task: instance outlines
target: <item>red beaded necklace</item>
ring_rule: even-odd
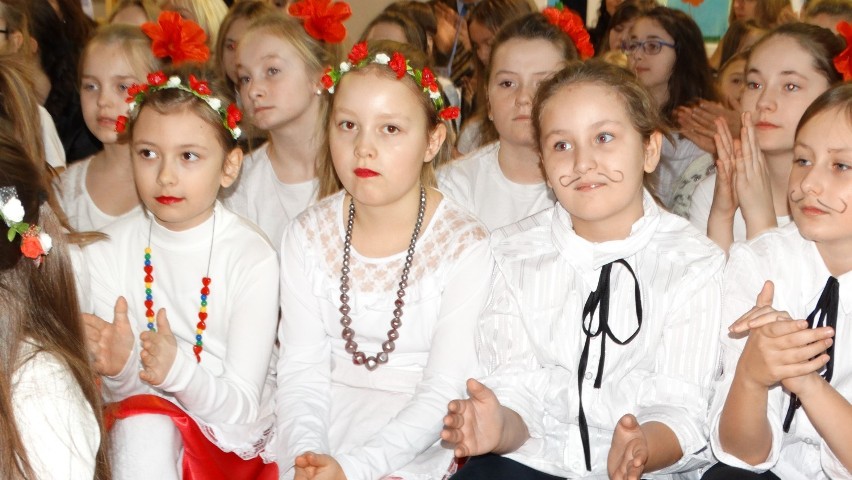
[[[216,218],[214,211],[213,218],[213,233],[211,237],[207,268],[205,276],[201,278],[202,287],[200,291],[200,304],[198,316],[199,321],[196,326],[195,344],[193,346],[193,352],[199,364],[201,360],[200,355],[203,349],[203,334],[206,329],[207,309],[208,304],[207,299],[210,292],[209,286],[211,282],[209,275],[209,269],[212,258],[213,242],[215,235],[215,228]],[[151,234],[153,219],[149,227],[148,245],[145,249],[144,262],[144,268],[145,276],[144,278],[146,299],[144,303],[146,309],[147,327],[149,331],[156,332],[155,318],[152,286],[154,281],[153,272],[153,267],[151,259]]]

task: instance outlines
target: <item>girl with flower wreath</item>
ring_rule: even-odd
[[[328,102],[319,79],[325,65],[330,62],[321,43],[306,33],[299,21],[274,11],[253,21],[240,42],[237,52],[237,76],[241,101],[253,126],[268,133],[268,141],[253,151],[246,159],[243,175],[233,192],[228,193],[225,203],[228,207],[257,224],[266,234],[277,251],[286,226],[317,199],[317,170],[326,133],[323,123]]]
[[[302,213],[286,230],[282,244],[280,351],[276,399],[277,429],[277,461],[284,478],[370,480],[382,478],[440,480],[453,465],[453,452],[440,446],[441,419],[447,402],[464,391],[464,379],[477,371],[474,341],[475,322],[487,295],[491,263],[486,230],[470,213],[435,189],[434,164],[449,160],[450,147],[445,142],[447,123],[458,115],[458,107],[445,108],[434,73],[425,65],[424,55],[402,44],[381,42],[356,44],[345,61],[321,77],[330,98],[328,149],[320,179],[322,200]]]
[[[273,430],[273,351],[278,314],[278,260],[273,248],[254,225],[223,207],[217,199],[220,189],[230,186],[238,176],[243,155],[238,146],[240,113],[228,88],[210,80],[212,72],[188,64],[167,74],[161,71],[149,74],[146,82],[128,88],[131,117],[120,117],[115,129],[129,138],[134,182],[144,208],[102,229],[110,238],[84,248],[94,310],[85,317],[88,349],[102,380],[104,398],[111,403],[106,411],[114,423],[111,430],[113,476],[120,479],[276,478],[275,464],[264,464],[261,456]]]
[[[485,75],[489,118],[484,136],[496,140],[445,166],[439,173],[439,184],[443,192],[468,209],[492,231],[552,206],[555,200],[550,188],[545,182],[532,130],[531,115],[532,103],[539,84],[571,61],[579,58],[577,45],[583,46],[583,57],[592,56],[591,46],[579,16],[570,10],[546,9],[547,14],[538,13],[528,14],[507,24],[498,32],[492,47],[491,58]],[[575,32],[575,41],[565,32]]]
[[[90,157],[73,163],[60,175],[59,198],[71,226],[79,231],[97,231],[109,224],[140,209],[140,202],[135,189],[127,139],[119,136],[115,130],[115,123],[119,116],[128,115],[127,90],[131,85],[143,82],[147,73],[160,69],[161,63],[152,52],[150,39],[137,27],[129,25],[109,25],[100,28],[83,50],[82,56],[79,93],[83,117],[89,130],[103,145],[103,150]]]

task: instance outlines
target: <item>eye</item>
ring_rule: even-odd
[[[810,165],[810,161],[809,160],[804,158],[799,157],[794,160],[794,165],[796,166],[805,167]]]
[[[267,75],[272,76],[274,76],[280,73],[280,69],[279,69],[275,67],[271,67],[267,69]]]
[[[394,125],[387,125],[385,126],[384,126],[382,131],[385,133],[390,134],[395,134],[399,132],[400,131],[399,127],[398,127]]]
[[[792,92],[798,91],[801,88],[797,85],[792,83],[788,83],[783,86],[785,91]]]
[[[568,151],[572,149],[573,145],[568,142],[562,141],[557,141],[553,146],[553,150],[556,151]]]
[[[191,162],[195,162],[201,158],[196,154],[192,152],[186,151],[181,154],[181,158],[185,161]]]
[[[762,86],[762,85],[757,82],[751,81],[747,81],[746,85],[749,90],[756,90],[763,87]]]
[[[514,87],[514,82],[513,82],[509,80],[505,80],[500,82],[497,85],[503,88],[511,88],[513,85]]]
[[[602,132],[595,136],[595,143],[599,143],[599,144],[611,142],[614,138],[615,137],[611,134],[607,132]]]
[[[345,131],[354,130],[355,126],[354,122],[353,122],[345,120],[338,123],[338,127],[342,130],[347,130]]]
[[[227,42],[225,48],[229,51],[235,51],[237,47],[237,43],[235,42]]]
[[[119,83],[118,88],[119,92],[125,92],[130,88],[132,84],[124,83],[120,84]]]
[[[153,159],[157,157],[157,154],[153,151],[152,150],[143,148],[143,149],[138,150],[137,155],[138,153],[138,156],[144,159]]]
[[[97,85],[91,82],[84,82],[81,86],[81,90],[86,91],[93,91],[97,90]]]
[[[250,82],[251,78],[250,76],[238,76],[238,80],[237,78],[239,84],[244,85],[248,84]]]
[[[850,165],[843,163],[837,162],[839,163],[834,163],[833,168],[838,171],[843,172],[847,171],[851,168]]]

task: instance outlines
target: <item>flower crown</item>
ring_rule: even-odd
[[[40,226],[23,222],[25,214],[23,206],[18,197],[15,186],[0,187],[0,216],[9,228],[7,235],[8,242],[12,242],[17,234],[21,236],[21,251],[24,256],[34,260],[37,266],[41,264],[41,257],[47,255],[52,247],[52,238],[46,233],[42,232]]]
[[[555,6],[545,8],[542,13],[548,22],[557,27],[570,37],[580,55],[581,59],[585,60],[594,56],[594,48],[590,40],[590,36],[584,25],[583,19],[576,13],[568,8],[564,8],[562,2],[557,2]]]
[[[145,100],[148,93],[168,89],[176,89],[191,93],[196,97],[202,100],[212,109],[218,113],[222,121],[222,125],[229,131],[235,141],[241,136],[241,130],[237,125],[242,119],[242,113],[236,105],[231,102],[226,108],[219,98],[214,97],[207,81],[198,79],[193,75],[189,75],[188,81],[189,85],[185,85],[180,77],[175,75],[168,77],[161,71],[147,74],[147,84],[134,84],[128,90],[128,97],[126,101],[129,105],[131,116]],[[117,133],[125,133],[128,117],[122,115],[118,117],[115,128]]]
[[[382,52],[370,54],[366,42],[361,42],[354,45],[348,56],[348,61],[341,63],[338,68],[328,67],[321,78],[322,85],[332,95],[336,86],[344,74],[356,68],[361,68],[369,64],[387,65],[396,75],[397,79],[401,79],[407,74],[411,76],[415,82],[430,99],[440,118],[446,120],[453,120],[459,117],[460,110],[457,106],[444,107],[444,102],[439,89],[435,75],[427,66],[421,70],[413,68],[405,57],[400,52],[392,52],[390,56],[386,53]]]
[[[326,0],[300,0],[288,6],[288,13],[292,16],[300,19],[307,33],[315,39],[328,43],[337,44],[343,41],[347,33],[343,21],[347,20],[352,14],[350,7],[346,2]]]
[[[852,77],[852,25],[845,21],[840,21],[836,27],[838,32],[845,39],[846,47],[841,53],[834,57],[833,62],[836,69],[842,76],[844,81],[849,81]]]

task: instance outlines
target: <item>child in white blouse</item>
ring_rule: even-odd
[[[397,479],[440,480],[453,465],[453,451],[439,445],[445,403],[463,393],[465,379],[477,372],[474,338],[476,322],[487,295],[491,263],[486,230],[473,216],[436,190],[433,163],[449,159],[449,145],[445,144],[446,123],[458,114],[457,106],[444,109],[434,74],[426,67],[424,55],[395,42],[357,43],[341,68],[332,69],[322,78],[327,91],[332,92],[329,123],[329,157],[325,162],[321,184],[328,195],[297,218],[286,231],[282,243],[280,354],[276,403],[279,466],[284,478],[374,480],[390,475]]]
[[[711,409],[711,443],[715,456],[726,465],[717,465],[705,478],[776,478],[803,480],[852,477],[852,358],[847,347],[852,341],[852,253],[852,212],[848,208],[852,201],[852,85],[846,84],[832,88],[817,98],[804,113],[796,131],[793,164],[786,193],[794,223],[762,235],[746,244],[734,244],[726,271],[723,316],[725,327],[740,317],[722,336],[723,376]]]
[[[121,118],[117,129],[128,131],[135,184],[145,208],[104,228],[109,239],[89,245],[84,251],[88,266],[94,310],[85,316],[89,349],[102,379],[105,399],[116,403],[110,410],[118,420],[112,430],[113,477],[123,479],[178,478],[190,471],[194,478],[252,478],[266,467],[258,456],[273,432],[272,358],[277,320],[278,266],[276,253],[253,224],[222,207],[216,199],[220,189],[232,184],[239,172],[243,152],[237,147],[239,113],[229,89],[205,80],[211,72],[189,67],[169,75],[159,71],[148,75],[148,83],[130,88],[132,118]]]
[[[481,382],[468,380],[469,399],[450,402],[442,438],[455,445],[456,456],[473,456],[453,479],[529,479],[578,478],[607,475],[615,479],[664,478],[701,467],[706,446],[707,411],[719,344],[712,331],[719,326],[722,252],[685,220],[661,209],[643,187],[644,175],[653,171],[659,160],[664,126],[645,89],[626,70],[595,60],[569,66],[541,85],[532,114],[547,179],[558,199],[557,206],[493,233],[492,248],[497,264],[495,285],[480,324],[480,360],[490,372]]]

